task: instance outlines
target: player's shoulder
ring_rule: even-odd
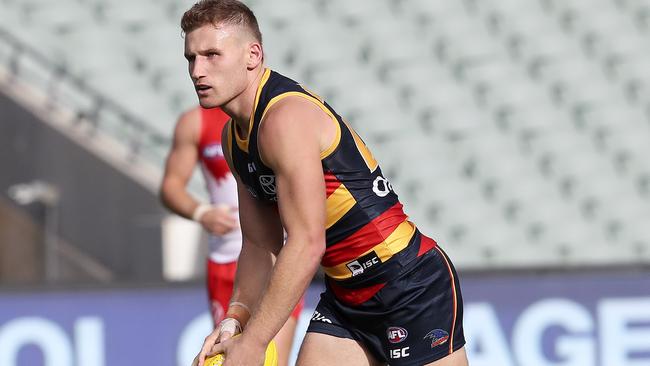
[[[309,124],[308,121],[313,121],[322,118],[327,118],[327,116],[319,106],[315,102],[304,96],[300,95],[290,95],[280,100],[268,108],[262,119],[261,129],[284,128],[297,127],[303,125]]]
[[[191,138],[194,140],[198,138],[200,133],[201,115],[201,110],[198,106],[187,110],[180,115],[177,120],[174,133],[177,138],[183,137],[186,138]]]
[[[195,106],[183,112],[179,117],[177,121],[177,126],[183,124],[194,124],[198,123],[201,119],[201,109],[199,106]]]
[[[321,140],[325,130],[323,121],[329,121],[327,116],[318,106],[308,99],[298,96],[290,96],[281,100],[268,110],[259,127],[257,140],[262,160],[273,169],[275,164],[289,154],[298,151],[295,149],[304,149],[310,153],[320,149]]]

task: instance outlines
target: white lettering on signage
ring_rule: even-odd
[[[190,365],[197,353],[200,345],[202,345],[205,338],[212,330],[213,325],[211,315],[207,312],[205,312],[193,319],[190,323],[185,326],[180,335],[177,344],[177,350],[176,354],[177,360],[177,365]]]
[[[617,365],[636,366],[646,366],[650,364],[650,297],[632,298],[604,298],[595,303],[595,309],[566,298],[552,298],[539,300],[528,305],[522,310],[506,308],[499,309],[487,302],[465,303],[464,322],[467,351],[471,366],[515,366],[519,365],[572,366],[582,365],[609,366]],[[104,322],[100,317],[87,316],[75,319],[70,330],[55,320],[41,317],[16,317],[0,323],[0,366],[19,366],[19,355],[28,349],[31,355],[36,350],[43,359],[42,366],[107,366],[105,345],[107,337],[132,337],[136,348],[138,334],[116,334],[106,333]],[[205,312],[190,321],[179,335],[176,350],[177,364],[187,365],[191,362],[204,338],[211,331],[212,323],[209,313]],[[390,357],[407,357],[411,351],[404,348],[391,349]],[[310,318],[310,310],[305,309],[303,316],[306,324]]]
[[[105,362],[103,330],[103,324],[100,318],[92,317],[83,317],[76,320],[74,324],[74,350],[72,341],[62,326],[50,320],[38,317],[19,317],[6,323],[0,327],[0,365],[7,366],[16,366],[19,352],[26,346],[35,346],[43,353],[44,366],[72,366],[76,365],[93,366],[104,366]]]
[[[513,351],[520,364],[523,359],[527,366],[564,366],[595,365],[595,346],[593,340],[594,322],[587,308],[575,302],[565,299],[545,299],[530,306],[520,315],[513,329],[512,338]],[[545,355],[541,346],[543,337],[546,330],[554,326],[561,327],[568,333],[557,337],[554,346],[554,353],[560,361],[554,362]]]
[[[76,321],[74,326],[75,332],[75,343],[76,357],[77,361],[76,365],[91,366],[105,366],[105,356],[104,344],[105,346],[104,333],[105,333],[102,319],[97,317],[85,317]]]
[[[602,365],[620,365],[635,366],[650,365],[650,358],[647,356],[643,358],[630,359],[630,353],[635,352],[650,354],[650,307],[650,298],[639,299],[635,298],[621,298],[619,299],[604,299],[599,302],[598,308],[600,348],[602,354],[601,359]]]
[[[506,337],[499,322],[497,314],[492,305],[488,303],[471,303],[465,305],[464,319],[463,323],[467,342],[466,348],[471,361],[471,366],[514,366],[510,353]]]
[[[512,327],[511,345],[506,336],[504,325],[500,324],[498,314],[493,305],[488,303],[467,303],[465,308],[464,323],[468,357],[472,366],[486,366],[490,365],[511,366],[519,365],[534,366],[538,365],[551,366],[595,365],[602,366],[620,365],[633,366],[650,366],[650,298],[607,298],[598,301],[595,315],[587,306],[568,299],[544,299],[531,304],[515,317]],[[561,329],[561,333],[550,339],[545,338],[550,328]],[[543,342],[551,340],[551,346],[545,349]]]

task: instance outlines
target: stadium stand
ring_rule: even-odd
[[[441,241],[460,269],[555,268],[574,266],[647,265],[650,261],[650,122],[650,78],[646,68],[650,59],[650,8],[646,0],[359,0],[261,1],[248,1],[258,16],[263,31],[269,65],[303,82],[323,96],[356,127],[376,154],[415,222]],[[23,44],[38,51],[62,80],[82,80],[50,94],[73,104],[78,111],[93,111],[99,101],[116,106],[104,131],[124,141],[157,140],[156,149],[146,157],[158,165],[177,115],[196,101],[182,56],[182,38],[178,24],[187,3],[179,0],[124,2],[93,0],[1,0],[0,66],[31,82],[31,73],[17,73],[17,64],[33,62],[21,55]],[[103,117],[90,114],[87,118],[100,125]],[[90,99],[88,90],[98,90],[97,96]],[[47,78],[39,85],[47,89]]]

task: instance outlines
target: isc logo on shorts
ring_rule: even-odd
[[[346,264],[347,268],[352,272],[352,277],[359,275],[363,273],[371,267],[377,264],[382,263],[379,258],[374,251],[353,261]]]
[[[405,358],[410,356],[410,347],[405,347],[403,348],[395,349],[391,349],[390,352],[390,358],[393,359]]]

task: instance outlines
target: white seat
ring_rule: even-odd
[[[362,0],[353,1],[339,0],[329,0],[324,2],[326,14],[338,21],[343,25],[354,26],[362,24],[365,26],[375,21],[375,19],[393,17],[391,10],[384,1]]]

